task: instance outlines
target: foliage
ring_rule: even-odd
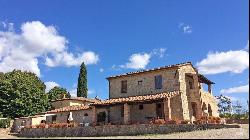
[[[77,92],[77,97],[83,97],[87,98],[87,90],[88,92],[87,83],[87,70],[85,65],[84,62],[83,62],[80,67],[80,71],[78,79]]]
[[[9,118],[5,119],[0,119],[0,128],[6,128],[10,127],[10,123],[11,119]]]
[[[1,77],[0,84],[0,103],[1,105],[0,112],[2,112],[4,118],[5,117],[15,118],[17,117],[33,115],[37,113],[46,111],[48,107],[48,97],[46,93],[45,95],[45,85],[34,73],[28,72],[23,72],[19,70],[13,70],[12,72],[4,73],[6,74],[1,74],[0,79]]]
[[[225,96],[221,95],[216,97],[219,101],[218,106],[219,110],[218,108],[219,114],[231,113],[232,111],[232,104],[231,106],[232,103],[230,99],[231,98],[229,98]]]
[[[197,121],[192,122],[195,124],[220,124],[222,121],[220,117],[208,116],[205,116],[201,117],[202,118],[195,120]]]
[[[71,96],[69,92],[64,88],[56,86],[57,87],[52,88],[48,93],[48,97],[49,101],[61,99],[64,97],[66,98],[70,98]]]
[[[188,120],[183,120],[179,123],[183,124],[187,124],[191,122]]]

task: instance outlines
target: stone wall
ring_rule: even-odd
[[[237,123],[238,124],[249,124],[249,119],[226,119],[226,123],[229,124]]]
[[[143,105],[143,109],[141,110],[139,110],[139,104],[129,105],[130,107],[130,120],[133,122],[149,122],[151,118],[155,118],[156,116],[156,104],[154,103],[150,104],[141,104]]]
[[[73,121],[77,123],[92,123],[92,119],[91,118],[93,114],[92,110],[88,109],[89,110],[85,110],[73,111],[72,112]],[[56,122],[61,123],[67,123],[68,119],[68,114],[69,116],[70,112],[58,112],[60,113],[55,113],[53,114],[57,115],[56,120]],[[46,123],[52,123],[52,116],[47,116],[46,119]],[[85,116],[86,115],[88,116]]]
[[[178,74],[176,72],[177,69],[175,68],[171,68],[173,69],[165,69],[157,71],[148,72],[139,74],[136,74],[124,77],[113,78],[109,80],[110,84],[110,88],[109,90],[110,94],[110,98],[115,98],[132,96],[145,95],[157,93],[164,92],[179,90]],[[157,75],[162,75],[163,81],[163,88],[161,89],[155,89],[155,83],[154,76],[156,76]],[[127,93],[121,93],[121,81],[124,81],[122,80],[127,80]],[[138,81],[142,81],[142,85],[138,85]]]
[[[125,105],[121,104],[123,105],[118,105],[110,107],[110,121],[113,123],[118,123],[122,122],[123,124],[124,120],[124,117],[122,117],[122,107]]]
[[[201,91],[201,99],[204,104],[205,102],[207,109],[209,104],[210,105],[212,110],[212,116],[214,116],[218,117],[219,115],[218,111],[218,107],[217,104],[218,104],[215,97],[209,93],[204,91]]]
[[[55,109],[65,107],[67,106],[78,105],[84,104],[84,103],[83,101],[75,100],[59,100],[61,101],[56,101],[52,102],[52,105]],[[85,105],[86,104],[87,104],[86,102]]]
[[[210,129],[231,128],[240,128],[240,126],[238,125],[228,125],[218,124],[196,125],[189,124],[177,125],[157,125],[141,124],[139,125],[115,125],[95,126],[96,127],[88,126],[83,127],[63,128],[38,128],[28,129],[26,128],[22,129],[19,135],[21,137],[74,137],[95,136],[116,136],[123,135],[121,136],[132,135],[155,134],[166,134],[176,132],[183,132],[201,130]]]
[[[196,74],[196,72],[192,66],[191,65],[188,65],[180,67],[179,72],[180,92],[181,90],[181,98],[183,113],[183,120],[188,120],[192,119],[190,117],[192,112],[190,112],[191,104],[190,102],[191,98],[189,96],[189,92],[187,90],[189,87],[187,81],[187,74],[194,75]],[[194,80],[194,88],[195,90],[198,86],[196,85],[198,84],[197,81]]]

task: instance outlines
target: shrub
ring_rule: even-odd
[[[31,125],[26,125],[24,128],[30,129],[31,127],[32,129]]]
[[[183,120],[179,123],[184,124],[188,124],[189,122],[189,120]]]
[[[10,127],[10,120],[12,119],[7,118],[5,119],[0,119],[0,128],[6,128]]]
[[[177,121],[175,120],[170,120],[166,121],[166,124],[177,124]]]
[[[69,122],[68,127],[76,127],[78,125],[75,123],[70,123]]]
[[[156,119],[152,121],[154,122],[152,123],[157,124],[165,124],[166,123],[164,119]]]
[[[46,124],[44,123],[40,123],[42,124],[35,126],[38,128],[45,128],[46,126]]]

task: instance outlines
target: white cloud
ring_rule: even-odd
[[[226,89],[219,90],[221,91],[219,92],[223,94],[238,93],[249,93],[249,85],[243,85],[245,86],[234,87]]]
[[[75,88],[72,89],[68,92],[70,93],[72,97],[77,97],[77,89]],[[89,89],[88,92],[88,96],[92,94],[96,93],[95,90],[91,89]]]
[[[229,96],[224,96],[230,99],[232,101],[238,101],[240,99],[235,97]]]
[[[48,92],[53,88],[57,86],[61,86],[57,83],[52,81],[48,81],[50,82],[45,82],[46,87],[45,92],[47,93]]]
[[[102,68],[101,67],[99,71],[101,72],[104,72],[104,69]]]
[[[249,52],[249,39],[245,47],[245,50]]]
[[[46,26],[39,21],[34,21],[30,22],[26,22],[21,25],[21,32],[17,34],[14,30],[14,26],[13,23],[2,23],[4,27],[9,29],[6,31],[0,31],[0,72],[8,72],[14,70],[12,69],[17,69],[29,71],[33,72],[39,76],[40,76],[40,70],[38,66],[39,60],[45,56],[45,65],[51,67],[60,66],[58,65],[67,66],[78,66],[84,61],[86,65],[92,64],[96,64],[99,59],[98,55],[91,51],[83,52],[76,55],[68,51],[68,40],[64,37],[58,34],[57,29],[53,26]]]
[[[233,51],[229,50],[231,51],[223,52],[217,52],[213,53],[213,52],[208,53],[207,58],[204,59],[196,64],[200,73],[207,74],[214,74],[227,72],[236,73],[241,73],[248,68],[249,68],[249,52],[243,50]]]
[[[71,89],[69,92],[72,97],[77,97],[77,89]]]
[[[81,65],[82,61],[83,62],[86,64],[84,65],[95,64],[99,61],[99,56],[93,52],[89,51],[88,52],[84,52],[81,54],[77,54],[79,55],[75,56],[71,53],[64,52],[55,54],[53,58],[46,57],[46,62],[44,63],[48,66],[53,67],[61,65],[64,65],[69,67],[72,66],[77,66]]]
[[[119,68],[123,68],[138,69],[145,69],[146,67],[149,63],[151,58],[155,56],[158,56],[159,58],[163,58],[165,54],[166,50],[166,48],[160,48],[156,49],[153,49],[151,52],[147,53],[138,53],[132,54],[129,58],[129,62],[128,62],[124,65],[119,65],[119,67],[118,67],[115,65],[112,66],[112,69],[115,70],[119,70]]]
[[[88,89],[88,95],[90,95],[96,93],[94,89],[90,89],[89,91]]]
[[[165,54],[166,50],[166,48],[158,48],[160,49],[155,49],[150,53],[153,55],[160,56],[158,57],[163,58]]]
[[[144,69],[150,61],[151,55],[147,53],[135,53],[137,54],[132,54],[129,59],[129,62],[124,65],[121,65],[121,68],[125,68],[138,69]]]
[[[179,23],[179,26],[178,27],[184,32],[182,33],[189,34],[193,32],[192,28],[193,27],[184,23]]]

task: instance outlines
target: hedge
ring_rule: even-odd
[[[0,118],[0,128],[6,128],[10,127],[10,120],[12,119],[6,118]]]

